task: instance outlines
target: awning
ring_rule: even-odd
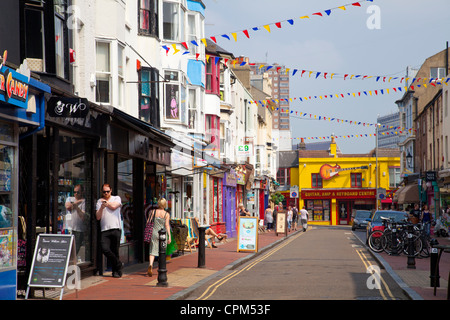
[[[414,184],[408,185],[400,189],[395,193],[394,200],[395,201],[399,204],[415,203],[419,203],[420,201],[419,193],[418,184]]]

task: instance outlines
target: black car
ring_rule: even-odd
[[[379,210],[375,212],[367,225],[366,230],[366,239],[368,239],[374,228],[377,228],[382,229],[383,227],[382,217],[392,219],[393,222],[403,222],[408,218],[408,214],[406,212],[400,211],[383,210]]]
[[[357,210],[354,217],[353,216],[352,226],[352,230],[354,231],[357,229],[366,229],[368,223],[367,219],[369,219],[371,215],[371,211],[365,210]]]

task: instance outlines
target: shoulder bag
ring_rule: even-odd
[[[145,243],[149,243],[151,242],[154,224],[155,210],[153,210],[153,211],[149,217],[148,217],[146,225],[144,231],[144,241]]]

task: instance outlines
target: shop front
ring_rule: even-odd
[[[348,225],[357,210],[371,210],[375,208],[376,204],[376,189],[332,189],[310,190],[303,189],[300,194],[300,207],[305,206],[309,214],[309,220],[311,224],[328,225]]]
[[[236,193],[237,179],[236,172],[233,168],[224,173],[223,186],[223,207],[224,217],[225,223],[226,233],[228,237],[236,237]]]
[[[24,272],[25,264],[25,253],[27,249],[25,219],[19,213],[23,207],[23,203],[19,200],[20,188],[20,157],[22,140],[45,126],[45,95],[51,92],[50,87],[29,76],[23,75],[4,65],[0,64],[0,300],[16,300],[17,289],[21,286],[18,282],[19,274]]]

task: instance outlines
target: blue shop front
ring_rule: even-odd
[[[31,77],[20,73],[4,65],[0,65],[0,300],[15,300],[17,287],[17,269],[22,261],[23,252],[19,242],[25,237],[20,227],[21,223],[18,216],[19,208],[18,198],[19,194],[19,147],[20,139],[44,128],[45,116],[45,93],[50,93],[50,87]]]

